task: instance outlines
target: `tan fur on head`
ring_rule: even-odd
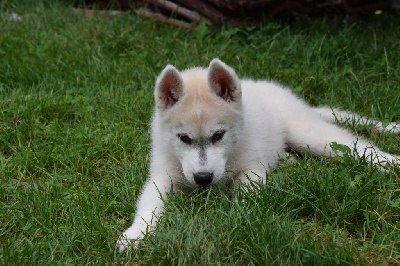
[[[183,123],[190,124],[199,131],[207,126],[203,123],[219,123],[216,121],[230,121],[236,119],[239,114],[240,117],[241,99],[241,84],[239,79],[234,70],[218,59],[212,60],[208,69],[200,68],[194,68],[178,72],[175,67],[168,65],[162,72],[158,78],[155,91],[155,98],[157,107],[162,112],[166,122],[176,125]]]
[[[204,102],[216,101],[215,96],[224,101],[231,104],[235,104],[239,106],[241,101],[241,84],[239,79],[234,70],[218,59],[212,60],[208,69],[198,68],[193,68],[180,73],[174,66],[168,65],[161,73],[157,79],[155,91],[155,99],[157,107],[163,110],[171,108],[175,104],[187,93],[187,102],[191,103],[200,101]]]
[[[171,109],[169,114],[165,114],[172,119],[165,118],[168,123],[177,124],[181,123],[190,124],[199,131],[205,127],[204,123],[215,123],[216,120],[226,121],[230,121],[240,114],[238,107],[240,106],[232,106],[232,103],[225,101],[209,89],[208,82],[208,73],[207,69],[197,68],[192,69],[181,72],[181,76],[183,81],[185,93],[184,97],[177,104],[180,114],[177,114],[175,110]],[[183,109],[185,113],[181,113]]]

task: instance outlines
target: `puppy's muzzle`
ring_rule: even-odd
[[[211,172],[197,172],[199,173],[194,173],[194,179],[197,184],[201,186],[205,186],[210,185],[213,179],[213,173]]]

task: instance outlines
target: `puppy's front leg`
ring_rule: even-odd
[[[164,210],[164,203],[162,198],[164,197],[171,187],[171,182],[161,182],[150,178],[146,183],[139,197],[136,208],[136,213],[132,224],[122,235],[119,239],[117,243],[118,248],[120,253],[122,252],[131,245],[135,246],[138,243],[133,243],[133,241],[138,241],[143,238],[149,228],[153,227],[157,223],[157,218]]]

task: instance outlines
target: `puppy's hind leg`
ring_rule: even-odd
[[[322,107],[314,107],[313,109],[319,114],[320,118],[328,122],[333,123],[337,121],[343,123],[350,123],[356,125],[371,125],[379,132],[384,132],[394,134],[400,133],[400,124],[395,122],[384,124],[383,122],[376,120],[354,113],[350,111],[341,110],[337,108],[332,108],[326,106]]]
[[[319,157],[331,157],[337,155],[330,145],[334,142],[347,146],[353,151],[356,156],[360,157],[365,156],[366,159],[371,160],[374,164],[379,164],[388,162],[393,163],[400,163],[400,160],[393,155],[384,152],[369,142],[363,139],[358,137],[349,131],[336,125],[315,117],[307,117],[305,118],[293,119],[288,123],[287,136],[287,144],[296,151],[302,153],[311,153],[311,155]]]

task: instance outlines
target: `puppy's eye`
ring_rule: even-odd
[[[216,132],[212,135],[211,140],[211,142],[214,144],[222,139],[226,131],[225,130],[221,130]]]
[[[191,145],[192,143],[192,139],[186,134],[179,134],[177,135],[180,140],[184,143],[188,145]]]

